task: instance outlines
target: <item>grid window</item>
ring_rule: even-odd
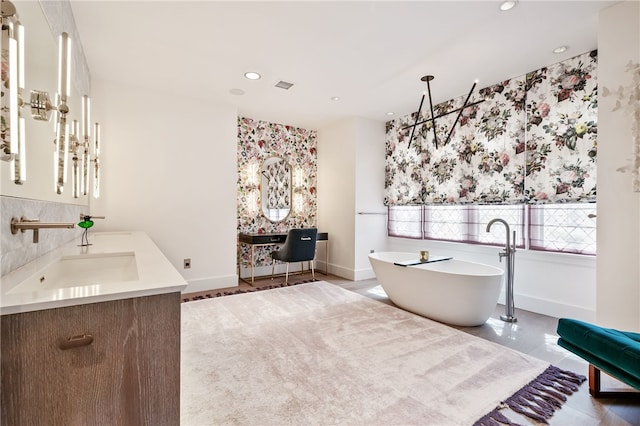
[[[596,204],[568,204],[528,205],[458,205],[436,206],[389,206],[389,236],[448,241],[493,245],[503,245],[505,240],[505,227],[497,222],[490,231],[486,233],[486,226],[494,218],[504,219],[509,225],[511,232],[516,231],[516,245],[521,248],[546,251],[574,253],[592,255],[596,255],[596,227],[595,220]]]
[[[566,252],[596,255],[596,223],[595,219],[596,209],[596,204],[556,204],[554,205],[540,205],[530,206],[530,249],[537,250]]]
[[[468,230],[468,214],[466,206],[457,206],[435,206],[425,207],[425,239],[429,239],[453,241],[469,241]]]
[[[422,231],[423,213],[423,206],[390,206],[388,210],[388,235],[393,236],[420,239],[423,237]]]
[[[497,224],[492,225],[491,232],[486,232],[486,226],[493,218],[500,218],[505,220],[509,225],[512,234],[509,236],[513,241],[513,232],[516,231],[516,247],[525,248],[525,205],[482,205],[480,206],[474,206],[478,212],[478,216],[477,223],[479,227],[476,241],[483,244],[496,245],[504,245],[505,240],[506,230],[502,224]]]

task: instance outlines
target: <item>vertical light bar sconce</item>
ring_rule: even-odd
[[[296,166],[293,170],[293,207],[294,211],[298,213],[302,211],[304,204],[304,178],[303,171],[301,167]]]
[[[90,153],[89,155],[90,146],[90,98],[85,94],[82,99],[82,146],[83,150],[82,155],[82,194],[87,196],[89,185],[89,175],[88,171],[90,160]]]
[[[301,168],[296,166],[293,171],[293,183],[294,189],[298,189],[302,187],[303,185],[303,172]]]
[[[71,128],[71,132],[68,138],[71,151],[72,159],[72,183],[73,197],[78,198],[81,191],[80,172],[80,167],[79,160],[77,152],[78,148],[78,140],[79,124],[77,120],[73,120]]]
[[[62,194],[66,182],[67,170],[67,163],[66,159],[69,149],[69,139],[67,136],[69,133],[68,125],[66,123],[62,123],[63,120],[57,124],[57,132],[55,141],[54,162],[54,189],[57,194]]]
[[[8,58],[3,60],[3,68],[8,67],[8,105],[9,115],[8,126],[5,130],[2,142],[2,160],[10,162],[10,179],[17,184],[22,184],[26,178],[26,154],[24,120],[20,111],[22,104],[22,93],[24,86],[24,28],[17,19],[15,8],[10,2],[2,1],[2,28],[3,50],[8,49]],[[8,132],[8,141],[4,138]]]
[[[246,178],[247,186],[251,187],[252,189],[257,186],[257,177],[258,165],[255,163],[251,163],[247,165],[246,174]]]
[[[90,116],[90,98],[85,94],[82,98],[82,135],[80,132],[77,119],[73,121],[72,132],[70,136],[70,150],[72,154],[72,158],[73,164],[72,168],[73,184],[73,197],[78,199],[80,195],[87,195],[89,186],[89,173],[88,171],[90,159],[90,128],[89,124]]]
[[[56,137],[56,151],[55,158],[57,159],[55,168],[56,174],[55,180],[56,184],[56,191],[59,195],[63,192],[66,179],[67,157],[69,141],[67,119],[66,117],[69,111],[67,103],[70,87],[70,63],[71,43],[67,33],[63,32],[60,36],[59,40],[58,71],[58,87],[59,103],[57,108],[59,117],[58,124],[58,133]]]
[[[250,213],[255,214],[258,210],[258,203],[257,190],[255,189],[250,189],[247,196],[248,210]]]
[[[247,208],[250,213],[255,214],[258,210],[258,195],[257,195],[259,186],[258,183],[258,163],[249,163],[247,166],[245,171],[246,175],[247,202],[248,204]]]
[[[92,160],[94,163],[93,186],[93,198],[99,198],[100,194],[100,171],[99,160],[101,145],[101,138],[100,127],[99,123],[95,123],[94,134],[94,145],[93,149],[94,155],[94,159]]]

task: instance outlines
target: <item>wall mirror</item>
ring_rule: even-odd
[[[292,187],[291,168],[288,162],[279,157],[271,157],[266,159],[263,163],[260,171],[261,175],[261,205],[263,214],[270,222],[280,222],[286,219],[289,215],[291,211]]]
[[[10,181],[9,163],[0,160],[0,195],[88,206],[89,198],[81,194],[79,198],[73,198],[70,162],[67,172],[67,180],[63,193],[59,195],[55,193],[53,156],[55,149],[55,131],[53,114],[49,121],[39,121],[31,118],[31,110],[28,104],[31,90],[48,91],[53,103],[58,83],[58,34],[53,34],[40,3],[35,1],[14,1],[19,19],[24,28],[24,56],[25,86],[22,97],[26,104],[20,111],[25,120],[26,166],[26,180],[20,186]],[[71,92],[68,102],[69,110],[68,121],[70,125],[75,120],[82,121],[82,95],[77,91],[75,80],[79,71],[72,65],[71,72]]]

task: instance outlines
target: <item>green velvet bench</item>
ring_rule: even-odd
[[[628,391],[621,392],[601,390],[600,370],[640,391],[640,333],[628,332],[605,328],[573,319],[561,318],[558,323],[557,332],[559,336],[558,345],[568,350],[589,362],[589,390],[591,395],[595,397],[625,397],[640,398],[640,392]]]

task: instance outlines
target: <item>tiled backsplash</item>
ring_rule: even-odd
[[[0,233],[1,275],[3,276],[12,271],[59,247],[76,238],[80,237],[83,229],[78,227],[71,229],[44,229],[39,231],[39,243],[33,243],[33,231],[19,232],[13,236],[10,230],[10,225],[12,217],[33,219],[37,218],[42,222],[79,222],[81,213],[88,213],[88,207],[85,206],[11,197],[5,196],[0,196]]]

